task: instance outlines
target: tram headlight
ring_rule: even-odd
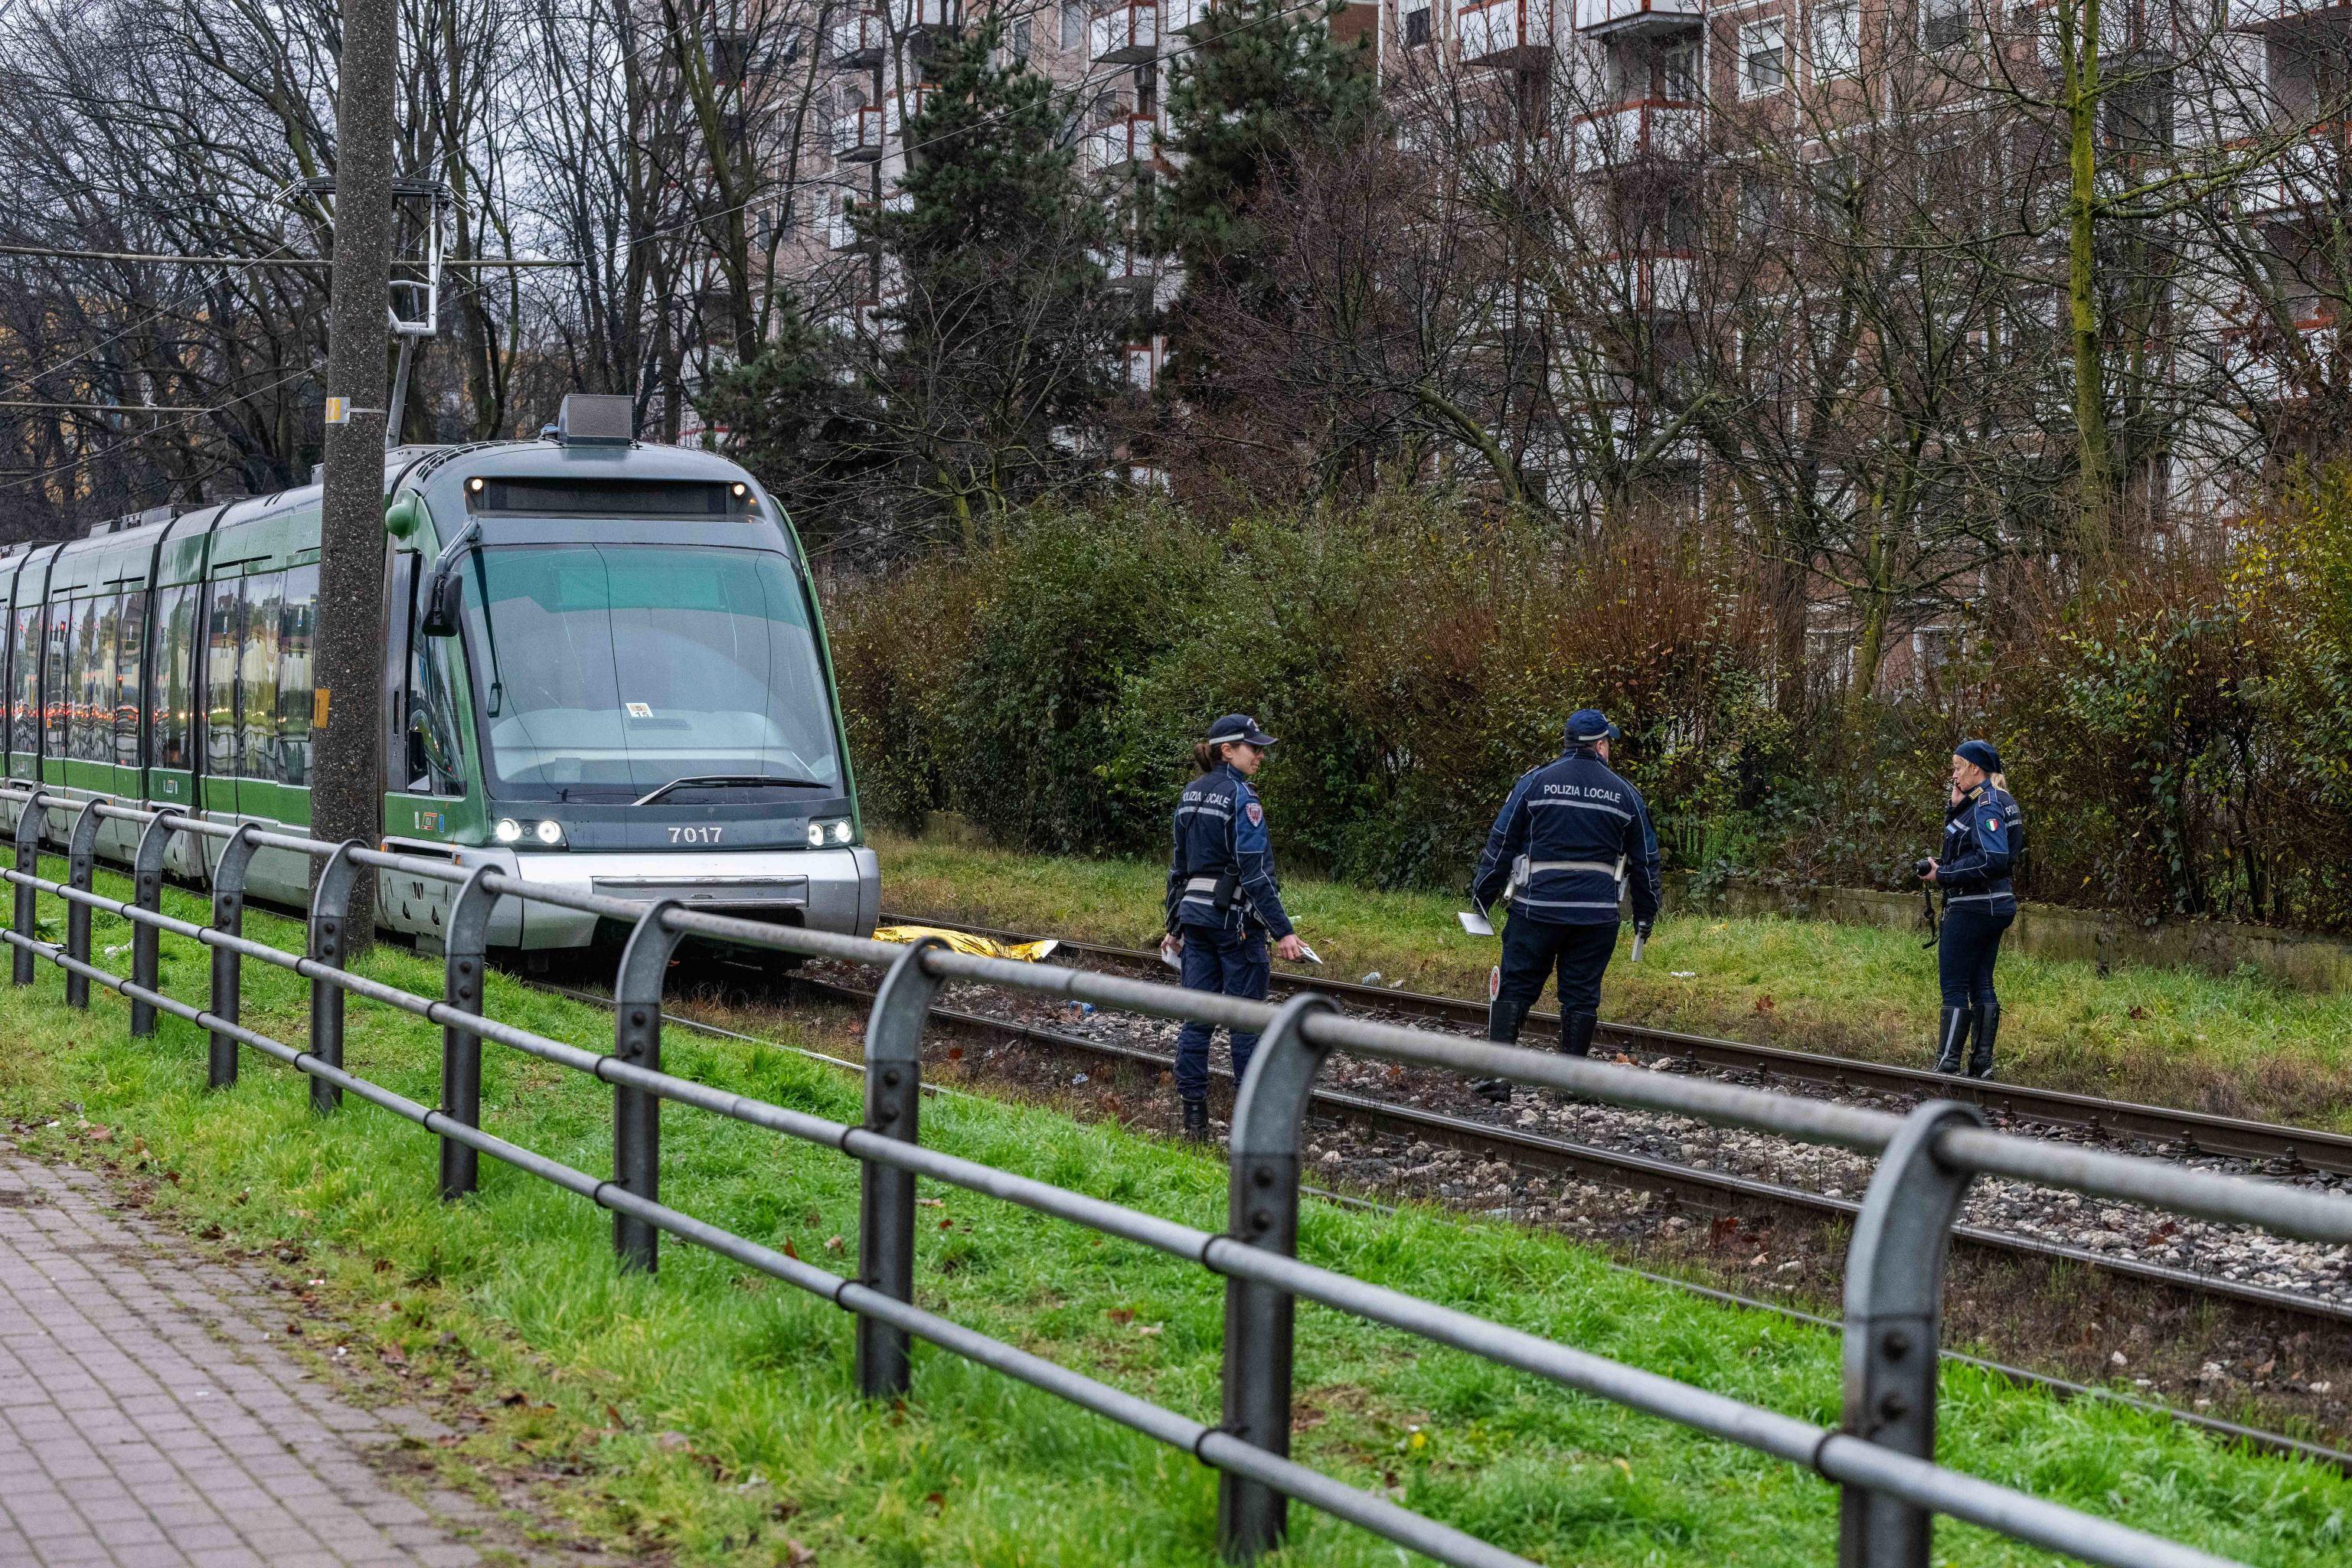
[[[493,831],[496,841],[501,844],[513,844],[519,842],[523,836],[522,826],[512,818],[501,818],[496,824]]]
[[[814,820],[808,825],[807,842],[812,848],[821,848],[828,845],[845,846],[851,842],[855,835],[851,822],[847,818]]]
[[[533,834],[539,842],[550,847],[559,847],[563,843],[564,836],[561,825],[554,820],[541,820],[534,827]]]

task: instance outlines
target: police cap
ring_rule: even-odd
[[[1988,773],[2000,773],[2004,771],[1998,752],[1990,742],[1978,739],[1965,740],[1954,748],[1954,754],[1963,758]]]
[[[1593,745],[1603,740],[1612,741],[1620,737],[1621,731],[1600,710],[1588,708],[1577,711],[1570,716],[1565,727],[1565,739],[1569,745]]]
[[[1221,718],[1213,724],[1206,738],[1206,743],[1213,747],[1223,744],[1243,742],[1262,747],[1276,744],[1276,738],[1262,731],[1254,719],[1245,714],[1234,713]]]

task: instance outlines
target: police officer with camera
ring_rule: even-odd
[[[1173,816],[1173,847],[1166,892],[1167,931],[1181,942],[1181,984],[1188,989],[1255,1000],[1267,997],[1270,974],[1269,937],[1276,955],[1297,963],[1306,952],[1282,904],[1264,807],[1249,783],[1276,741],[1245,714],[1221,718],[1193,750],[1199,775],[1184,787]],[[1208,1064],[1213,1026],[1187,1020],[1178,1037],[1174,1074],[1186,1139],[1198,1142],[1207,1137]],[[1228,1031],[1235,1084],[1244,1076],[1259,1037],[1255,1033]]]
[[[1952,755],[1944,837],[1940,855],[1918,861],[1913,869],[1924,883],[1944,889],[1944,912],[1937,937],[1939,982],[1942,1000],[1935,1071],[1951,1075],[1966,1076],[1990,1079],[2001,1014],[1993,983],[2000,942],[2017,914],[2011,874],[2023,845],[2021,808],[2007,790],[1999,752],[1985,740],[1961,742]]]
[[[1489,1010],[1489,1039],[1514,1044],[1549,973],[1557,972],[1561,1018],[1561,1052],[1587,1056],[1597,1027],[1601,982],[1618,939],[1621,897],[1630,889],[1636,936],[1646,940],[1660,910],[1661,885],[1658,841],[1640,793],[1609,766],[1610,746],[1621,731],[1598,710],[1585,709],[1570,716],[1561,756],[1524,774],[1497,815],[1469,892],[1482,915],[1500,898],[1509,904],[1498,982]],[[1508,1080],[1492,1079],[1475,1086],[1487,1098],[1507,1101],[1512,1089]]]

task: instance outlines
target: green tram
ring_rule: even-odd
[[[877,923],[878,869],[863,839],[828,648],[804,553],[786,518],[744,470],[717,456],[629,441],[625,400],[573,396],[541,440],[387,452],[383,838],[393,848],[619,898],[675,897],[733,914],[864,935]],[[89,538],[15,550],[0,560],[0,604],[5,604],[6,776],[62,796],[175,807],[220,822],[307,830],[314,736],[332,695],[313,689],[313,652],[320,617],[347,612],[320,603],[320,489],[317,487],[99,526]],[[528,950],[586,945],[599,936],[593,916],[505,899],[493,915],[493,943]],[[378,923],[435,947],[449,892],[442,883],[383,874]],[[248,872],[257,895],[299,903],[311,872],[299,856],[263,851]],[[170,869],[202,881],[218,840],[178,836]],[[105,822],[99,853],[126,865],[133,845],[129,825]]]

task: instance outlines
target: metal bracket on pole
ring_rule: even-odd
[[[212,928],[229,936],[241,936],[246,879],[256,847],[254,837],[258,829],[250,824],[239,826],[225,843],[212,882]],[[216,946],[210,948],[210,1013],[226,1022],[236,1023],[240,1017],[241,953]],[[225,1089],[235,1085],[238,1070],[237,1042],[230,1036],[215,1031],[209,1035],[208,1088]]]
[[[913,944],[893,963],[879,987],[870,1013],[864,1044],[866,1129],[880,1136],[911,1143],[919,1142],[922,1038],[928,1013],[941,983],[925,968],[925,955],[946,945],[939,938],[924,938]],[[916,1182],[912,1173],[867,1162],[861,1163],[859,1279],[866,1286],[901,1302],[911,1302],[913,1289]],[[908,1331],[861,1316],[856,1320],[855,1364],[859,1393],[866,1398],[895,1398],[908,1393],[911,1378],[911,1345]]]
[[[681,907],[678,900],[664,899],[652,903],[633,929],[623,953],[614,986],[615,1058],[652,1072],[661,1069],[661,1010],[667,968],[681,938],[665,928],[664,916]],[[659,1201],[660,1098],[651,1092],[616,1084],[614,1091],[614,1184],[648,1203]],[[614,1243],[622,1268],[656,1272],[658,1260],[658,1231],[645,1220],[616,1212],[614,1217]]]
[[[353,838],[340,845],[322,866],[312,895],[309,928],[309,958],[337,970],[342,966],[345,950],[345,929],[357,868],[350,854],[367,846]],[[328,979],[311,976],[310,1052],[330,1066],[342,1066],[344,1037],[344,991]],[[312,1110],[321,1115],[332,1113],[340,1105],[341,1089],[315,1076],[310,1082]]]
[[[165,807],[146,825],[137,843],[133,864],[134,906],[150,913],[160,912],[163,870],[178,813]],[[152,991],[160,984],[159,930],[149,923],[133,921],[131,980],[135,985]],[[130,1002],[130,1032],[133,1037],[152,1037],[155,1033],[157,1014],[153,1004],[135,996]]]
[[[1843,1349],[1843,1431],[1908,1456],[1933,1461],[1943,1279],[1950,1230],[1971,1174],[1939,1165],[1932,1152],[1937,1137],[1950,1126],[1982,1126],[1982,1110],[1956,1101],[1931,1101],[1912,1111],[1880,1159],[1855,1226],[1847,1256]],[[1925,1508],[1849,1485],[1840,1498],[1840,1568],[1928,1568],[1934,1514]]]
[[[47,805],[43,794],[37,787],[22,809],[15,832],[16,867],[21,876],[37,877]],[[27,942],[38,941],[37,889],[20,881],[16,886],[13,927]],[[30,948],[20,943],[15,947],[11,979],[16,986],[31,985],[35,977],[35,954]]]
[[[109,803],[102,796],[87,801],[76,816],[69,835],[68,855],[68,885],[85,893],[92,889],[97,834],[101,819],[97,816],[98,806]],[[87,903],[68,900],[66,954],[86,964],[90,961],[91,910]],[[86,975],[68,971],[64,983],[67,1005],[85,1009],[89,1005],[89,982]]]
[[[482,1014],[488,927],[497,896],[484,885],[497,868],[484,864],[470,874],[450,903],[445,925],[445,1002],[451,1009],[477,1016]],[[459,1025],[444,1025],[441,1110],[445,1116],[468,1128],[479,1127],[480,1037]],[[475,1191],[478,1179],[478,1152],[470,1146],[444,1136],[440,1148],[440,1190],[443,1200],[453,1202]]]
[[[1297,1241],[1301,1142],[1306,1112],[1325,1052],[1306,1039],[1299,1027],[1307,1013],[1336,1009],[1330,998],[1307,992],[1283,1005],[1262,1037],[1236,1098],[1230,1144],[1229,1233],[1235,1241],[1293,1258]],[[1262,1449],[1286,1458],[1292,1436],[1294,1298],[1265,1284],[1228,1278],[1225,1289],[1223,1429]],[[1248,1562],[1280,1545],[1286,1531],[1287,1499],[1264,1483],[1227,1472],[1220,1476],[1218,1528],[1221,1551],[1227,1561]]]

